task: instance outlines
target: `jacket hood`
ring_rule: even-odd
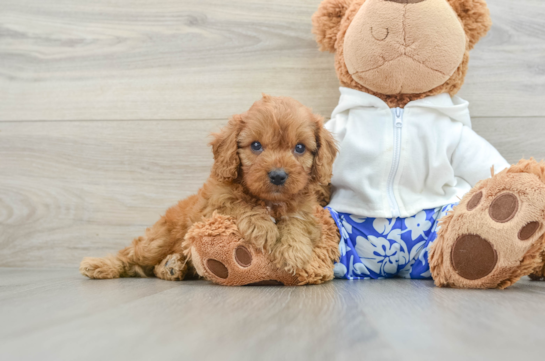
[[[426,108],[444,114],[453,120],[461,123],[471,128],[471,122],[468,105],[468,102],[456,96],[452,97],[445,93],[409,102],[404,109],[413,108]],[[384,101],[373,95],[353,89],[344,87],[340,87],[340,98],[339,103],[332,113],[332,118],[342,112],[359,107],[372,108],[388,110],[390,109]]]

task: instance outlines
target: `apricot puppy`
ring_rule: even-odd
[[[321,229],[315,216],[316,209],[319,205],[317,197],[322,191],[322,187],[330,183],[332,164],[337,152],[333,138],[323,127],[323,119],[295,100],[285,97],[264,96],[245,113],[233,116],[211,143],[215,161],[209,178],[197,194],[181,201],[175,206],[167,210],[166,214],[141,237],[136,238],[129,247],[105,258],[83,258],[79,272],[90,278],[110,278],[154,275],[165,280],[182,280],[188,272],[195,273],[190,254],[184,253],[186,232],[196,223],[211,218],[214,212],[234,218],[245,243],[270,254],[270,259],[277,267],[293,273],[307,266],[312,257],[314,248],[321,238]]]

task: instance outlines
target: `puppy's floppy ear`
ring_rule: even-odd
[[[333,163],[338,151],[335,141],[332,135],[328,130],[324,128],[324,122],[322,117],[315,115],[317,125],[316,136],[317,148],[312,168],[312,176],[319,184],[327,185],[331,182]]]
[[[469,41],[469,49],[471,50],[477,43],[489,30],[492,24],[490,13],[485,0],[448,0],[449,3],[461,20],[467,37]]]
[[[317,43],[320,45],[320,50],[323,51],[335,52],[336,48],[335,45],[341,22],[352,1],[353,0],[323,0],[318,9],[312,17],[312,21],[313,27],[312,31],[316,38]]]
[[[233,115],[230,119],[227,125],[218,133],[211,134],[215,138],[210,144],[213,150],[214,162],[212,169],[213,174],[220,180],[226,182],[235,180],[239,176],[240,160],[238,153],[238,143],[237,139],[242,127],[243,121],[241,115]]]

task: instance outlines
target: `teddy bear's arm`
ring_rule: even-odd
[[[463,126],[460,141],[452,156],[452,165],[454,170],[455,176],[462,178],[466,181],[473,187],[480,181],[491,177],[490,171],[493,166],[496,174],[509,167],[509,164],[491,144],[468,127]]]

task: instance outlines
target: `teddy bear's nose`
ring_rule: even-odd
[[[386,0],[384,1],[389,1],[398,3],[403,4],[412,4],[422,2],[427,0]]]

